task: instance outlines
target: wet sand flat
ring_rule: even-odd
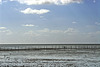
[[[45,50],[41,49],[43,50],[32,50],[20,51],[22,50],[16,51],[0,51],[0,66],[3,67],[23,67],[21,66],[26,67],[100,67],[100,49],[96,49],[90,48],[92,49],[58,49],[54,50],[50,49],[49,50],[43,49]]]

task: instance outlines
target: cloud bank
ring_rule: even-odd
[[[24,24],[26,25],[21,25],[27,27],[32,27],[36,25],[30,24]]]
[[[25,14],[44,14],[50,12],[50,10],[44,9],[40,9],[40,10],[28,8],[24,10],[19,11]]]
[[[38,36],[47,35],[51,36],[49,35],[53,34],[51,35],[55,34],[59,35],[60,34],[64,34],[62,35],[66,34],[69,35],[78,33],[79,31],[78,30],[73,28],[69,28],[65,30],[51,30],[47,28],[43,28],[45,29],[38,30],[34,31],[36,30],[32,31],[33,30],[26,32],[25,33],[25,34],[33,36]]]
[[[37,5],[50,4],[61,5],[65,5],[71,3],[81,3],[82,0],[9,0],[12,1],[16,1],[22,4],[31,5]]]

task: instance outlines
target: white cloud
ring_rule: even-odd
[[[99,22],[95,22],[96,25],[100,25],[100,23]]]
[[[78,22],[72,22],[74,24]]]
[[[22,4],[31,5],[36,5],[49,4],[61,5],[65,5],[71,3],[79,3],[83,0],[9,0],[12,1],[17,1]]]
[[[48,33],[75,33],[79,31],[73,28],[69,28],[66,30],[51,30],[47,28],[43,28],[45,29],[39,30],[36,32]]]
[[[63,31],[61,30],[51,30],[51,33],[63,33]]]
[[[66,29],[68,30],[51,30],[47,28],[43,28],[45,29],[37,30],[32,31],[32,30],[25,33],[26,34],[28,34],[32,36],[32,35],[35,36],[50,35],[53,34],[51,35],[55,34],[59,35],[60,34],[64,34],[62,35],[69,34],[67,35],[72,34],[74,34],[78,32],[78,30],[71,28]]]
[[[63,32],[66,33],[75,33],[79,31],[73,28],[68,28],[68,29]]]
[[[40,10],[28,8],[24,10],[19,11],[25,14],[44,14],[50,12],[50,10],[44,9],[40,9]]]
[[[12,31],[10,30],[0,30],[1,35],[2,34],[11,35],[12,33]]]
[[[93,0],[93,3],[96,3],[96,0]]]
[[[0,27],[0,29],[8,29],[5,27]]]
[[[0,3],[2,3],[2,0],[0,0]]]
[[[40,16],[40,18],[44,18],[44,16]]]
[[[2,34],[11,35],[12,33],[13,32],[5,27],[0,27],[0,34]]]
[[[26,24],[21,26],[32,27],[36,25],[31,24]]]

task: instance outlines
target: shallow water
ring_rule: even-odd
[[[61,67],[59,66],[66,67],[100,67],[100,49],[63,49],[53,50],[49,50],[43,49],[45,50],[33,50],[27,51],[29,50],[25,51],[0,51],[0,65],[3,66],[7,66],[7,65],[11,67],[14,66],[21,66],[36,67],[51,67],[49,66],[54,67]]]

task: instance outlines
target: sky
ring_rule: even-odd
[[[18,43],[19,44],[55,44],[100,44],[100,0],[0,0],[0,43],[14,44]]]

